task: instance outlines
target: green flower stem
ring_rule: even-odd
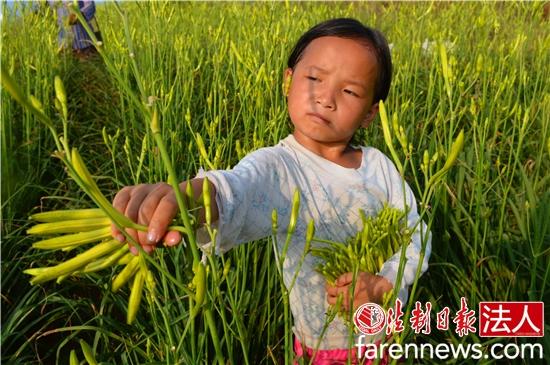
[[[56,132],[54,122],[41,110],[37,109],[19,87],[15,81],[11,76],[5,66],[4,61],[1,65],[1,83],[4,89],[22,106],[36,116],[38,120],[47,126],[53,136],[56,146],[59,151],[62,151],[63,149]]]
[[[135,51],[130,33],[128,22],[128,18],[125,13],[117,2],[115,2],[115,8],[119,13],[122,19],[125,32],[125,35],[130,56],[131,63],[134,74],[139,75],[137,61],[136,63]],[[142,96],[143,98],[147,95],[143,86],[143,83],[140,77],[136,77],[136,82]]]
[[[394,147],[392,139],[390,127],[388,118],[385,106],[382,100],[379,103],[379,110],[380,116],[383,132],[384,140],[392,156],[394,162],[397,168],[402,175],[404,170],[404,169],[399,159]]]
[[[187,212],[187,205],[179,186],[174,169],[172,165],[171,160],[162,137],[158,123],[158,117],[156,109],[154,109],[151,126],[152,133],[159,150],[166,169],[168,173],[168,183],[173,187],[180,214],[181,219],[183,222],[185,229],[189,232],[188,237],[189,243],[193,257],[193,265],[199,261],[199,254],[193,227],[190,220],[189,215]]]
[[[204,312],[209,329],[216,354],[216,359],[219,365],[224,365],[225,363],[221,349],[220,341],[218,336],[215,322],[212,313],[210,309],[205,309]]]

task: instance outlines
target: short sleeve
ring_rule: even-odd
[[[216,253],[222,253],[227,251],[238,244],[260,239],[271,235],[271,212],[278,207],[281,203],[288,204],[288,199],[283,196],[280,182],[286,178],[279,167],[279,157],[271,150],[274,148],[262,148],[246,156],[232,170],[216,170],[205,172],[200,172],[196,177],[207,177],[216,189],[216,202],[218,207],[219,219],[214,225],[218,232],[216,238]],[[210,247],[211,243],[204,230],[198,232],[199,242],[204,249]]]
[[[408,297],[408,287],[413,284],[418,266],[421,265],[421,275],[427,270],[429,257],[431,253],[431,235],[425,223],[420,221],[417,209],[416,201],[413,193],[408,184],[404,181],[392,162],[386,156],[382,155],[381,163],[381,167],[384,173],[388,196],[388,203],[393,207],[404,210],[405,204],[409,209],[407,220],[410,228],[416,227],[405,253],[406,261],[400,285],[398,289],[398,296],[404,304]],[[387,279],[395,286],[397,279],[398,272],[401,255],[401,250],[385,262],[379,274]],[[425,245],[424,255],[421,259],[423,240]]]

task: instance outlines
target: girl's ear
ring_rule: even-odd
[[[284,72],[283,89],[284,95],[287,96],[292,80],[292,76],[293,72],[291,68],[287,68]]]
[[[361,125],[361,127],[366,128],[375,118],[379,110],[379,105],[378,103],[374,103],[371,107],[367,114],[366,114],[364,119]]]

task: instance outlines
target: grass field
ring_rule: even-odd
[[[480,301],[545,301],[545,317],[550,319],[550,68],[550,24],[543,12],[544,3],[359,3],[122,2],[121,14],[111,2],[98,6],[97,19],[103,34],[103,57],[82,62],[57,51],[57,24],[49,7],[33,8],[22,2],[2,9],[2,63],[22,89],[42,102],[45,112],[62,131],[61,119],[54,105],[54,75],[61,75],[68,96],[68,142],[79,149],[102,191],[110,199],[124,185],[167,180],[167,173],[143,112],[144,105],[155,103],[161,116],[162,136],[179,180],[194,176],[200,168],[231,168],[249,151],[276,143],[291,131],[283,95],[282,76],[288,55],[296,39],[313,24],[331,17],[350,16],[382,31],[391,43],[395,74],[386,107],[390,118],[403,127],[404,147],[394,130],[393,141],[406,178],[423,207],[434,238],[429,271],[421,277],[410,301],[432,302],[434,312],[448,305],[454,314],[464,296],[475,311]],[[189,299],[177,282],[186,285],[193,278],[191,254],[183,247],[156,250],[153,257],[162,270],[155,270],[158,295],[146,297],[133,325],[125,325],[128,290],[113,294],[108,287],[114,270],[66,280],[31,287],[23,270],[64,260],[68,254],[39,251],[30,247],[34,239],[26,235],[30,214],[46,210],[94,207],[52,154],[57,148],[50,132],[3,90],[1,95],[2,229],[2,295],[1,362],[8,364],[67,364],[71,349],[80,349],[80,338],[90,343],[98,361],[107,364],[268,364],[288,362],[293,350],[284,345],[290,323],[270,239],[248,244],[211,259],[207,289],[208,307],[215,317],[214,324],[203,314],[189,322]],[[465,131],[465,146],[456,163],[436,189],[426,197],[426,179],[420,167],[425,153],[439,155],[432,171],[441,168],[460,129]],[[481,343],[484,347],[505,339],[483,338],[474,333],[461,338],[451,328],[447,331],[433,330],[429,336],[406,330],[400,340],[405,343]],[[372,145],[389,154],[379,119],[354,138],[359,144]],[[539,338],[516,338],[511,342],[544,344],[545,358],[550,358],[550,336]],[[505,360],[457,359],[448,363],[501,363]],[[196,143],[197,133],[205,141],[206,153],[200,153]],[[508,363],[537,363],[545,360],[515,360]],[[425,359],[416,363],[442,363]]]

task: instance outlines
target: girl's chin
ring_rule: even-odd
[[[298,131],[295,129],[293,133],[294,137],[300,142],[320,144],[326,145],[333,144],[347,144],[343,138],[336,138],[332,135],[325,133],[305,133]]]

